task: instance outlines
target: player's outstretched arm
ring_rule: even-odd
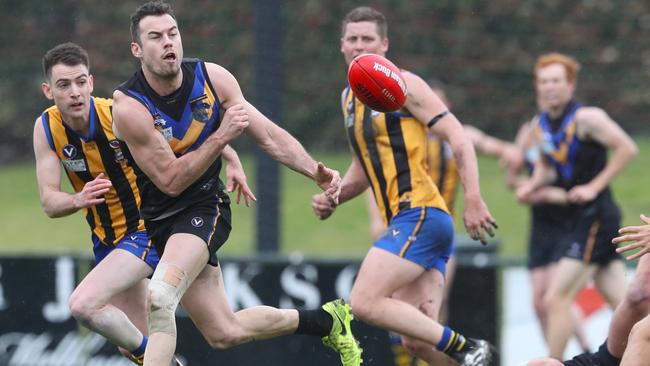
[[[522,124],[518,130],[513,145],[513,149],[507,149],[500,159],[506,167],[506,185],[515,191],[523,182],[521,175],[522,171],[526,168],[525,161],[525,154],[532,154],[535,150],[539,151],[537,147],[532,146],[534,137],[534,131],[533,126],[536,122],[537,117]]]
[[[95,205],[104,202],[103,195],[108,192],[112,184],[108,179],[105,179],[103,173],[99,174],[93,181],[86,183],[82,191],[73,194],[61,191],[61,172],[60,162],[57,155],[50,147],[46,138],[43,125],[40,116],[36,121],[34,128],[33,140],[36,164],[36,170],[37,182],[39,189],[41,204],[45,213],[52,218],[67,216],[83,208]]]
[[[146,108],[134,99],[125,95],[119,91],[114,91],[113,115],[114,129],[117,136],[126,142],[137,164],[159,189],[166,194],[173,197],[178,195],[199,178],[220,155],[226,145],[241,134],[248,124],[248,117],[242,105],[234,105],[227,109],[219,129],[210,135],[199,148],[182,156],[177,158],[162,134],[155,129],[152,116]]]
[[[500,164],[506,171],[506,183],[508,187],[515,187],[519,182],[518,176],[523,167],[524,159],[524,153],[523,149],[520,145],[494,137],[473,126],[468,125],[464,125],[465,131],[470,138],[474,147],[479,154],[498,158]]]
[[[243,167],[236,151],[229,145],[227,145],[222,152],[222,156],[226,164],[226,188],[228,192],[232,192],[237,191],[236,203],[239,204],[242,197],[244,198],[245,205],[249,207],[251,201],[256,201],[256,197],[255,197],[247,183],[247,178]]]
[[[207,63],[206,67],[210,78],[216,89],[223,106],[227,108],[236,104],[243,105],[249,117],[249,124],[245,131],[247,135],[253,138],[260,147],[274,159],[293,170],[313,179],[328,196],[336,201],[340,190],[340,175],[338,171],[328,168],[324,164],[316,162],[293,136],[266,117],[244,98],[238,83],[232,74],[218,64]]]
[[[471,125],[464,125],[466,135],[469,137],[477,152],[483,155],[500,158],[505,158],[505,155],[517,152],[516,147],[514,144],[487,134],[481,130]]]

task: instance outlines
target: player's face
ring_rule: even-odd
[[[388,49],[388,39],[380,36],[378,32],[378,28],[376,23],[368,21],[347,23],[343,36],[340,41],[341,52],[344,56],[346,63],[349,64],[357,56],[361,54],[368,53],[377,54],[384,57]]]
[[[183,55],[182,43],[180,33],[176,21],[169,15],[165,14],[160,16],[147,16],[142,19],[139,24],[139,34],[140,44],[134,42],[130,45],[134,56],[140,59],[144,68],[155,75],[162,78],[172,78],[179,74]]]
[[[51,70],[51,76],[47,83],[42,84],[42,91],[48,99],[53,100],[65,119],[69,120],[88,119],[89,117],[90,100],[93,89],[93,79],[87,67],[81,64],[73,66],[62,64],[55,64]]]
[[[537,70],[536,79],[537,102],[540,108],[544,111],[563,107],[572,99],[575,88],[575,84],[568,81],[565,67],[562,64],[556,63],[544,67]]]

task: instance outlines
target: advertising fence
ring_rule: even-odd
[[[68,299],[75,286],[92,265],[88,258],[61,256],[57,257],[0,257],[0,365],[13,366],[126,366],[132,364],[102,337],[80,326],[70,314]],[[322,303],[338,297],[347,298],[359,265],[357,261],[302,260],[294,262],[287,259],[224,259],[221,263],[226,289],[231,307],[236,310],[262,304],[285,308],[317,308]],[[187,366],[206,365],[300,365],[321,366],[339,364],[338,355],[326,348],[314,337],[292,335],[243,345],[224,351],[211,349],[180,307],[177,312],[178,342],[177,352]],[[450,300],[450,325],[465,334],[488,339],[496,344],[498,339],[497,272],[488,262],[478,266],[470,260],[464,260],[459,267]],[[393,365],[388,335],[383,331],[355,321],[354,330],[364,349],[365,365]]]

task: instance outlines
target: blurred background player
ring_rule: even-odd
[[[142,198],[141,213],[152,241],[162,256],[150,282],[149,342],[146,348],[144,364],[148,366],[166,365],[172,357],[177,342],[175,310],[180,302],[211,347],[224,348],[252,341],[293,333],[308,334],[322,337],[325,344],[339,352],[344,366],[358,366],[361,361],[361,351],[351,332],[349,307],[340,301],[333,301],[316,310],[279,309],[267,306],[256,306],[233,313],[229,305],[216,252],[227,241],[231,228],[229,199],[219,178],[222,151],[228,143],[245,132],[270,156],[311,179],[333,200],[337,200],[340,189],[340,177],[338,173],[313,160],[296,139],[264,116],[245,99],[236,78],[221,66],[196,59],[183,59],[183,47],[179,28],[170,5],[163,2],[149,2],[138,7],[131,17],[131,53],[140,61],[141,67],[114,92],[114,127],[127,144],[130,152],[137,163],[135,171]]]
[[[521,201],[530,206],[530,225],[528,245],[527,265],[529,269],[532,289],[532,304],[545,340],[546,339],[547,319],[544,299],[557,264],[559,247],[562,237],[572,228],[569,220],[569,209],[566,202],[566,191],[555,183],[538,189]],[[535,126],[538,122],[538,115],[521,125],[517,133],[514,144],[514,149],[508,149],[502,158],[507,171],[506,184],[513,189],[517,189],[532,172],[536,162],[541,156],[542,139],[535,132]],[[573,331],[580,346],[585,351],[589,351],[589,345],[584,329],[582,313],[578,306],[574,304],[572,308],[572,317]]]
[[[453,224],[444,200],[428,174],[426,156],[427,127],[450,142],[451,148],[458,160],[459,173],[465,192],[465,224],[471,238],[485,243],[485,233],[493,235],[492,229],[495,223],[480,195],[476,159],[472,145],[468,142],[462,126],[424,80],[409,72],[404,72],[403,77],[410,92],[403,110],[391,113],[380,113],[371,110],[358,101],[348,86],[342,93],[341,104],[350,143],[355,154],[341,186],[340,203],[345,202],[364,192],[370,184],[387,230],[374,244],[364,259],[350,295],[352,311],[362,321],[403,335],[402,341],[407,349],[428,362],[452,362],[443,353],[463,365],[488,365],[493,355],[489,343],[467,338],[437,322],[444,291],[445,266],[453,247]],[[370,7],[357,7],[343,18],[340,48],[347,64],[360,54],[371,53],[384,56],[388,49],[387,26],[384,15]],[[333,213],[338,203],[321,193],[313,197],[312,206],[317,216],[324,220]]]
[[[595,282],[605,284],[599,287],[607,302],[614,308],[623,298],[626,285],[624,265],[611,244],[612,238],[616,236],[621,217],[608,186],[611,181],[636,156],[637,150],[631,138],[600,108],[584,106],[573,99],[578,73],[580,66],[573,58],[562,54],[553,53],[540,56],[535,64],[535,83],[538,101],[541,111],[534,133],[542,137],[541,153],[544,158],[537,161],[531,178],[517,188],[517,197],[529,203],[538,188],[557,182],[566,192],[564,199],[568,205],[568,231],[562,235],[560,243],[560,259],[551,279],[544,301],[546,316],[546,335],[550,356],[561,360],[567,342],[572,332],[571,305],[576,295],[596,272],[599,265],[607,270],[598,274]],[[612,150],[611,159],[607,159],[608,150]]]
[[[55,103],[37,119],[34,128],[34,145],[37,181],[42,205],[47,215],[53,218],[66,216],[82,210],[90,227],[96,265],[75,289],[69,301],[72,315],[83,325],[100,334],[119,347],[121,352],[138,364],[142,364],[147,338],[146,288],[148,280],[159,260],[157,252],[150,242],[139,214],[140,199],[132,166],[123,153],[124,146],[112,133],[111,99],[92,97],[94,79],[89,72],[89,59],[86,51],[74,43],[64,43],[52,48],[43,56],[43,70],[45,78],[42,88],[44,95]],[[234,150],[228,149],[229,186],[238,188],[238,194],[244,194],[245,202],[254,197],[246,185],[246,178]],[[74,190],[74,194],[61,191],[61,164]]]

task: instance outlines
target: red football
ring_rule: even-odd
[[[354,58],[349,66],[348,73],[348,81],[351,88],[355,95],[367,106],[375,111],[384,112],[391,112],[402,108],[406,100],[407,94],[407,89],[400,71],[392,62],[381,56],[374,54],[363,54]]]

